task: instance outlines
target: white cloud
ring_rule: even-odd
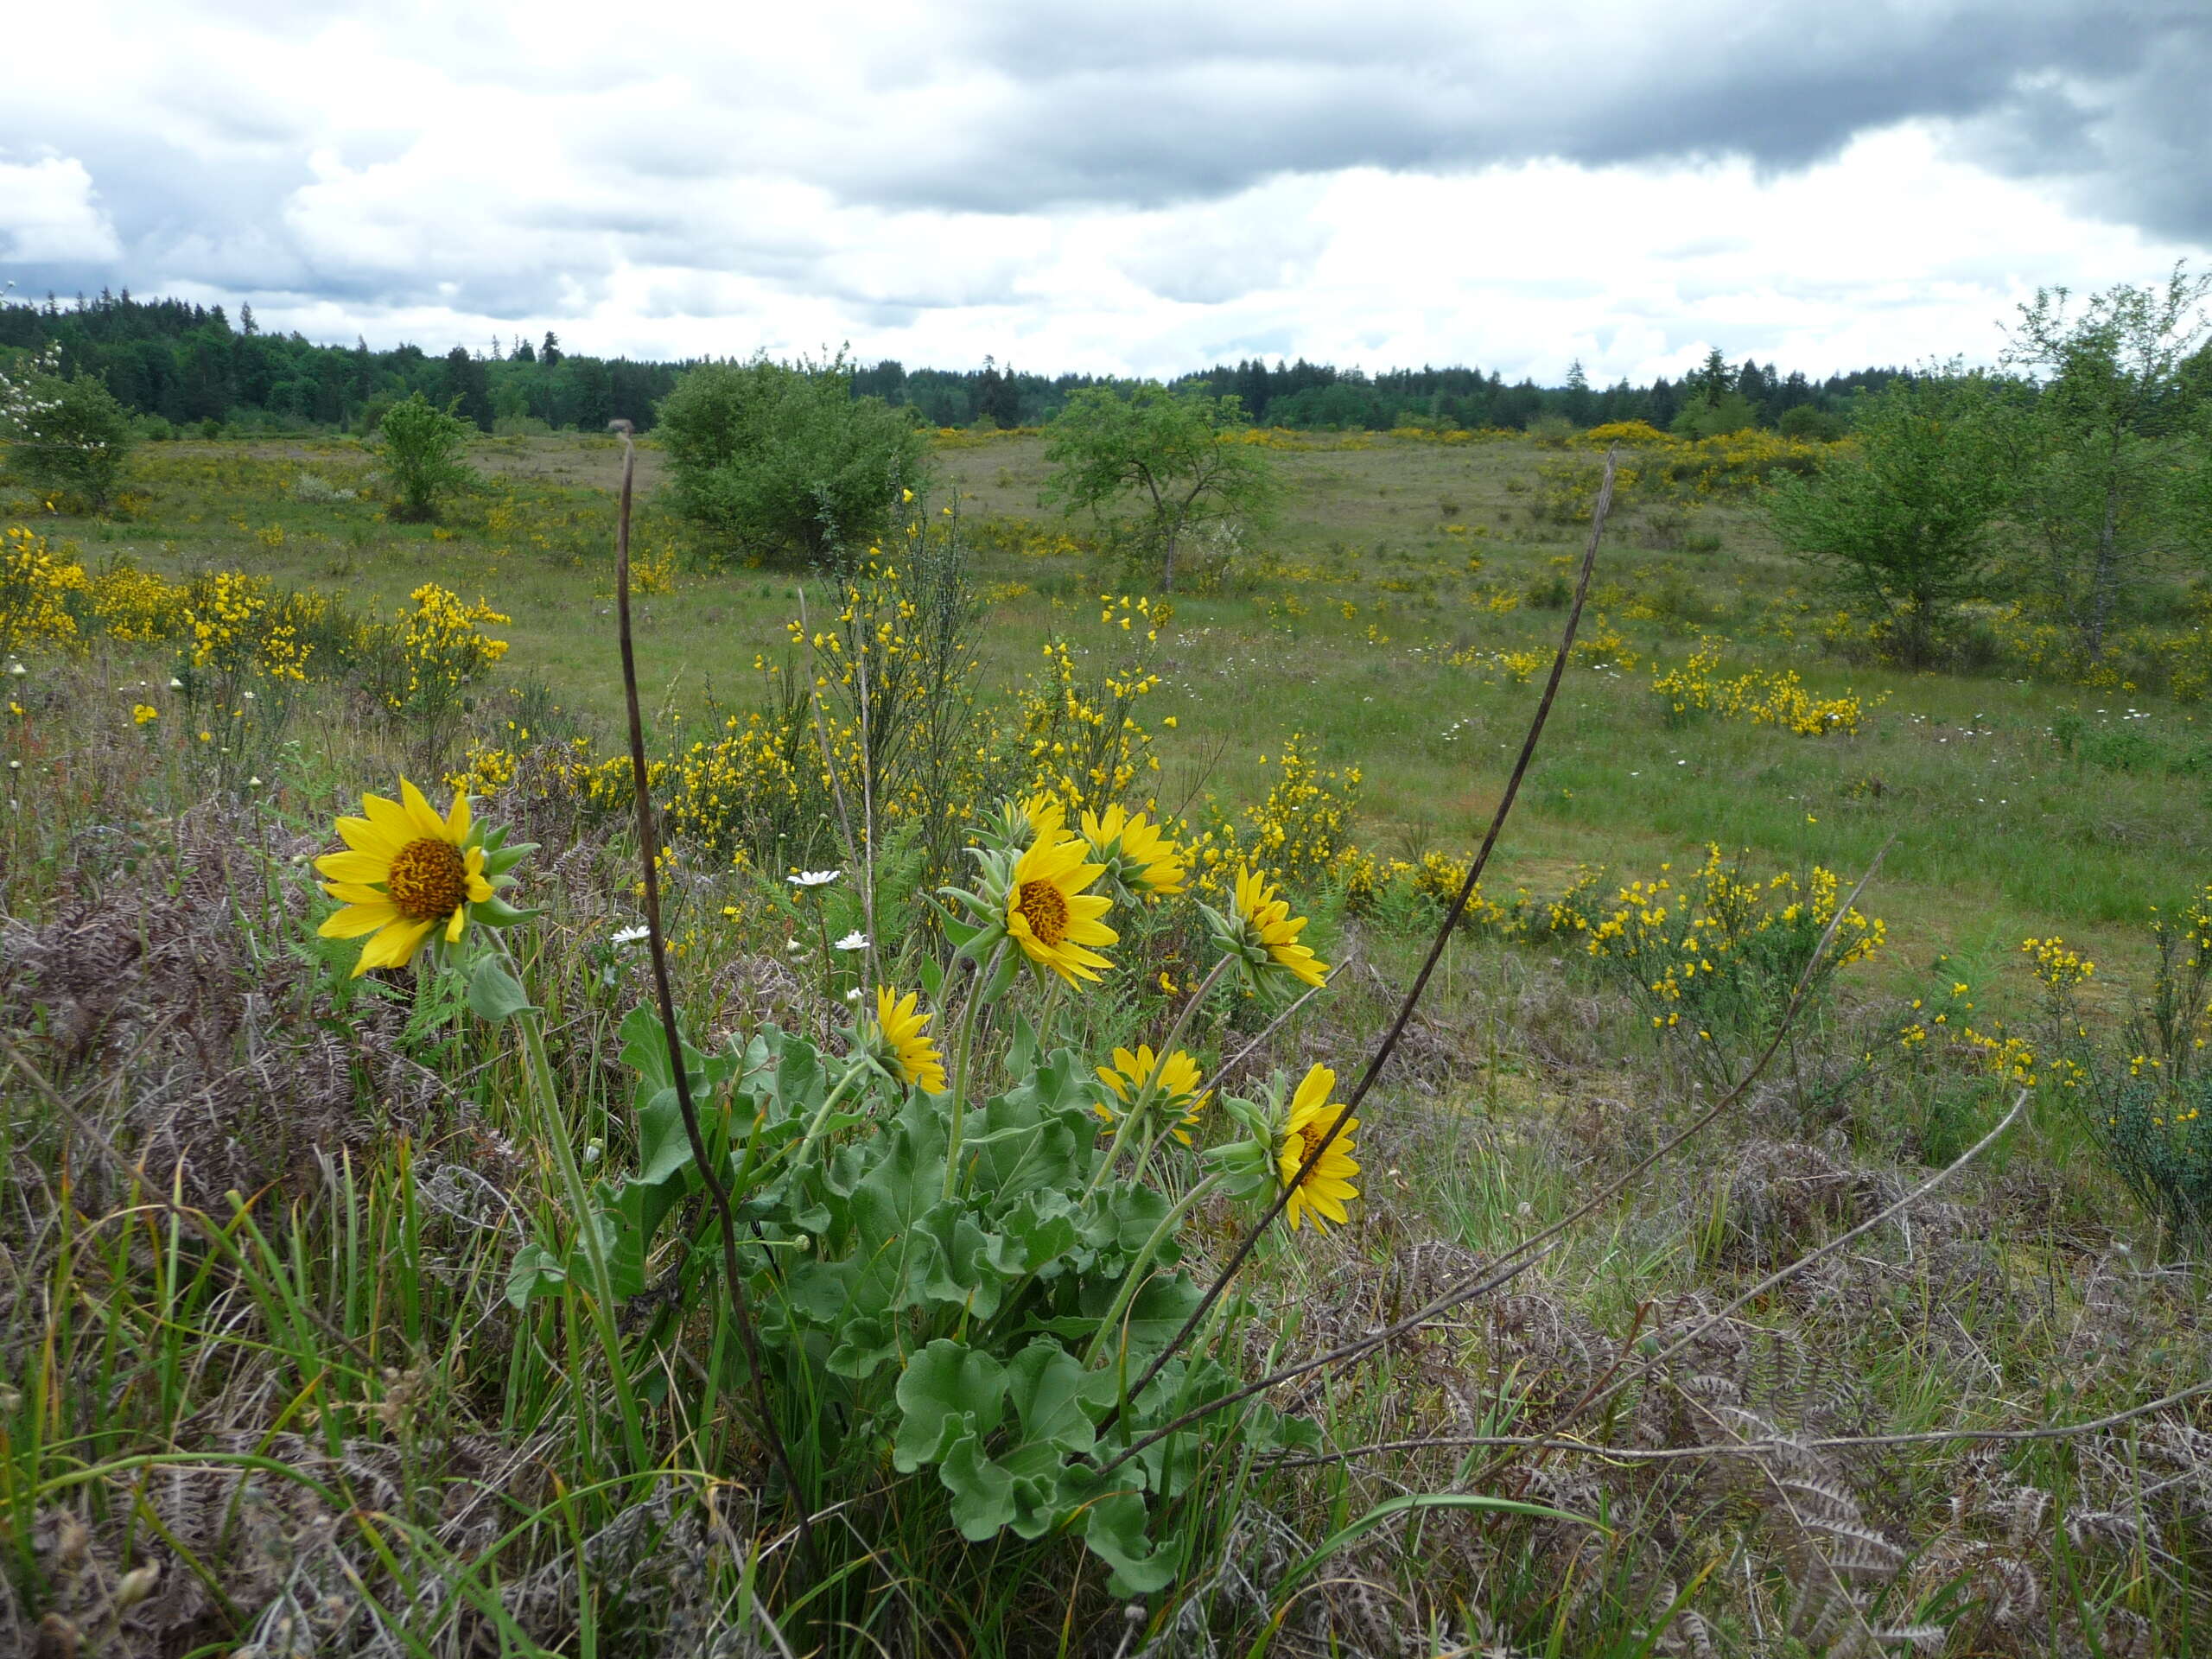
[[[112,225],[96,204],[93,179],[80,160],[49,156],[28,162],[10,162],[0,153],[0,263],[96,261],[116,258],[122,251]]]
[[[830,4],[768,13],[680,7],[609,22],[583,1],[401,8],[269,3],[34,12],[23,44],[95,56],[109,94],[92,101],[33,80],[0,113],[0,143],[54,143],[47,159],[0,168],[0,261],[30,290],[109,283],[252,304],[264,326],[429,347],[556,328],[575,348],[659,356],[834,347],[918,362],[1168,372],[1227,355],[1290,353],[1370,365],[1461,361],[1554,379],[1578,354],[1594,379],[1679,371],[1713,344],[1813,371],[1994,348],[1993,322],[2037,283],[2148,281],[2212,235],[2191,77],[2205,29],[2164,0],[1958,0],[1840,13],[1681,0],[1663,15],[1615,0],[1500,9],[1382,0],[1363,8],[1280,0],[1262,14],[1221,1],[1138,0],[1111,15],[1042,0],[999,5]]]

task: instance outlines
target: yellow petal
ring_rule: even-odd
[[[380,904],[353,904],[335,912],[321,924],[318,932],[321,937],[334,938],[351,938],[372,932],[398,919],[398,911],[386,900]]]
[[[445,937],[448,944],[456,944],[460,941],[467,919],[467,912],[465,906],[456,906],[447,924]]]
[[[325,893],[330,897],[345,904],[358,906],[388,906],[391,903],[388,894],[373,887],[359,883],[334,881],[325,884]]]
[[[388,860],[400,850],[412,836],[406,834],[395,832],[389,824],[365,817],[341,817],[335,821],[335,827],[348,847],[357,851],[379,855]]]
[[[403,805],[381,797],[364,796],[365,810],[370,821],[396,851],[423,837],[421,828]]]
[[[466,840],[472,825],[471,808],[467,796],[464,790],[457,788],[452,807],[444,822],[448,836],[456,845]]]
[[[446,822],[430,805],[420,790],[410,782],[402,778],[402,792],[404,809],[420,836],[442,841],[448,839]]]
[[[417,921],[402,918],[372,938],[364,950],[365,960],[372,956],[377,958],[373,965],[397,968],[409,963],[433,925],[431,921]]]
[[[324,855],[315,861],[315,868],[322,874],[338,881],[366,883],[383,881],[388,878],[391,858],[383,854],[356,850]]]

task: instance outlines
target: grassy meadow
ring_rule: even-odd
[[[9,827],[0,840],[0,1090],[10,1186],[0,1230],[0,1644],[38,1654],[2187,1654],[2211,1631],[2212,1425],[2204,1416],[2207,1284],[2194,1245],[2089,1120],[2153,1052],[2132,1017],[2158,982],[2153,917],[2184,917],[2212,881],[2212,713],[2132,688],[1883,665],[1771,542],[1751,492],[1691,506],[1630,491],[1607,525],[1574,659],[1483,889],[1491,921],[1455,933],[1396,1061],[1360,1109],[1361,1193],[1344,1227],[1266,1235],[1240,1285],[1248,1321],[1216,1357],[1239,1376],[1302,1361],[1411,1312],[1557,1221],[1572,1224],[1515,1278],[1347,1363],[1288,1379],[1273,1403],[1316,1426],[1311,1446],[1213,1458],[1153,1509],[1180,1563],[1167,1586],[1131,1593],[1067,1536],[962,1541],[929,1472],[892,1468],[795,1531],[715,1313],[685,1299],[711,1251],[669,1246],[613,1309],[578,1284],[526,1305],[505,1294],[518,1249],[576,1231],[569,1147],[591,1181],[639,1156],[620,1028],[651,989],[635,947],[637,842],[620,811],[540,784],[478,801],[530,842],[512,966],[546,1033],[546,1071],[433,976],[353,978],[307,868],[360,798],[497,752],[616,754],[622,706],[611,587],[615,442],[558,435],[473,445],[483,482],[429,524],[391,522],[358,445],[313,440],[145,445],[113,518],[12,516],[96,573],[117,560],[173,580],[236,570],[387,620],[426,582],[489,604],[505,650],[447,725],[410,724],[329,679],[208,685],[177,671],[190,639],[26,644],[10,690]],[[1335,980],[1287,1021],[1208,1001],[1185,1038],[1206,1072],[1257,1042],[1244,1085],[1324,1059],[1350,1081],[1388,1023],[1440,918],[1435,880],[1482,839],[1564,626],[1593,454],[1523,442],[1281,435],[1278,522],[1197,553],[1185,591],[1160,596],[1089,532],[1044,512],[1042,440],[1016,432],[942,439],[930,521],[965,550],[982,705],[1008,712],[1058,638],[1078,671],[1157,676],[1128,706],[1144,738],[1127,798],[1184,823],[1267,826],[1288,741],[1319,769],[1333,835],[1383,870],[1372,893],[1332,875],[1289,884]],[[777,700],[842,600],[821,575],[709,567],[662,504],[652,447],[640,450],[636,642],[650,747],[671,755]],[[868,923],[846,883],[822,898],[677,836],[670,898],[677,1000],[702,1046],[779,1027],[834,1050],[864,973],[829,941]],[[1706,1002],[1711,1032],[1672,1031],[1640,959],[1593,947],[1617,905],[1693,912],[1708,846],[1751,888],[1880,871],[1856,903],[1882,938],[1812,995],[1713,1129],[1649,1160],[1754,1069],[1815,933]],[[1093,1062],[1176,1025],[1199,931],[1128,923],[1130,974],[1024,1007]],[[1707,682],[1752,675],[1817,709],[1811,734],[1655,693],[1703,652]],[[1183,1252],[1202,1282],[1251,1212],[1199,1194]],[[918,907],[869,948],[905,971],[935,950]],[[783,865],[849,865],[826,813]],[[1582,1518],[1453,1505],[1475,1493]],[[1913,1190],[2010,1123],[1925,1197]],[[1156,631],[1128,601],[1170,600]]]

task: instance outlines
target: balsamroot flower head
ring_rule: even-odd
[[[1124,903],[1158,899],[1185,892],[1187,864],[1180,848],[1141,811],[1128,815],[1117,804],[1108,807],[1103,815],[1085,810],[1081,818],[1082,836],[1091,857],[1103,868],[1105,882]]]
[[[988,844],[969,849],[978,861],[981,878],[975,891],[955,888],[940,890],[965,912],[971,925],[957,930],[961,953],[981,963],[989,961],[1001,945],[1010,944],[1039,973],[1057,973],[1071,985],[1097,979],[1112,963],[1094,948],[1117,943],[1120,935],[1103,920],[1112,906],[1111,897],[1089,891],[1105,872],[1103,866],[1089,861],[1084,842],[1054,829],[1016,846]],[[1001,813],[1001,829],[1033,823],[1025,807],[1015,805]],[[1053,823],[1048,813],[1036,821]]]
[[[918,993],[909,992],[901,999],[891,987],[879,987],[875,992],[876,1014],[873,1029],[868,1035],[868,1048],[879,1065],[897,1081],[931,1094],[943,1094],[948,1077],[940,1052],[925,1029],[934,1013],[918,1007]]]
[[[1277,1159],[1279,1180],[1291,1193],[1284,1215],[1294,1231],[1310,1217],[1317,1231],[1325,1231],[1328,1224],[1344,1224],[1348,1219],[1345,1201],[1357,1196],[1358,1189],[1352,1179],[1361,1167],[1351,1155],[1359,1119],[1345,1117],[1347,1109],[1329,1100],[1337,1075],[1326,1066],[1313,1065],[1293,1096],[1283,1126]],[[1304,1166],[1325,1140],[1326,1147],[1309,1170]]]
[[[1158,1119],[1174,1119],[1173,1137],[1186,1147],[1192,1144],[1190,1129],[1197,1124],[1211,1092],[1203,1089],[1201,1073],[1194,1058],[1179,1048],[1158,1056],[1149,1045],[1141,1045],[1134,1052],[1118,1047],[1113,1051],[1112,1065],[1097,1067],[1097,1076],[1112,1095],[1113,1102],[1099,1101],[1093,1109],[1109,1126],[1118,1122],[1122,1113],[1144,1100],[1146,1111]]]
[[[1201,905],[1215,944],[1235,963],[1240,977],[1255,993],[1275,989],[1290,981],[1317,988],[1324,983],[1330,969],[1310,948],[1298,942],[1309,920],[1289,916],[1287,902],[1278,897],[1275,887],[1246,866],[1239,868],[1233,887],[1230,906],[1225,912]]]
[[[499,891],[513,884],[512,868],[531,848],[505,845],[504,828],[489,830],[473,818],[467,795],[456,791],[450,811],[441,817],[414,785],[402,779],[400,801],[366,794],[363,816],[340,817],[335,826],[347,849],[318,858],[315,868],[327,878],[323,890],[341,905],[317,930],[325,938],[368,938],[353,972],[357,977],[372,968],[408,966],[425,940],[439,935],[447,947],[459,947],[472,920],[492,927],[509,925],[526,915],[499,897]]]
[[[1103,872],[1102,866],[1086,862],[1084,844],[1075,838],[1040,838],[1022,853],[1011,871],[1004,912],[1007,932],[1038,970],[1056,972],[1071,985],[1081,980],[1097,981],[1097,969],[1112,966],[1109,960],[1090,947],[1116,943],[1119,935],[1100,919],[1111,909],[1111,899],[1086,891]]]

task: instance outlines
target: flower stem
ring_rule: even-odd
[[[1087,1370],[1097,1362],[1107,1342],[1135,1299],[1160,1248],[1196,1203],[1222,1179],[1218,1171],[1208,1173],[1163,1217],[1128,1267],[1121,1287],[1084,1356],[1083,1364]]]
[[[957,1050],[943,1193],[944,1198],[950,1199],[955,1194],[969,1077],[973,1033],[984,991],[995,976],[1007,946],[1002,941],[980,969],[963,1014]]]
[[[1085,1192],[1095,1192],[1113,1168],[1133,1125],[1147,1114],[1154,1100],[1160,1091],[1161,1075],[1194,1010],[1200,1006],[1231,960],[1224,956],[1187,1001],[1160,1049],[1151,1074],[1141,1083],[1136,1098],[1118,1116],[1114,1139],[1093,1173]]]
[[[792,1167],[803,1166],[808,1154],[823,1128],[834,1105],[849,1086],[868,1070],[866,1061],[855,1064],[830,1090],[811,1120],[792,1159]]]

